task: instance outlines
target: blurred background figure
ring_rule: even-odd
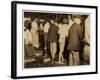
[[[90,16],[87,16],[86,20],[85,21],[85,34],[84,41],[85,45],[84,46],[83,58],[84,62],[83,60],[84,64],[90,64]]]
[[[30,32],[30,29],[28,25],[28,24],[27,20],[26,22],[23,23],[25,23],[24,28],[24,43],[25,55],[24,53],[25,59],[29,58],[34,55],[34,53],[31,49],[30,51],[30,47],[32,44],[32,36]]]
[[[38,27],[38,19],[36,18],[32,21],[31,28],[32,40],[32,44],[35,49],[39,48],[39,40]]]
[[[47,57],[49,52],[48,51],[48,34],[50,26],[50,22],[48,21],[47,20],[44,26],[44,30],[43,28],[44,32],[44,57]]]
[[[39,24],[38,28],[39,26],[38,30],[39,40],[39,48],[43,50],[44,46],[44,37],[43,26],[44,28],[43,23],[39,23]]]
[[[70,28],[69,31],[68,42],[69,40],[67,48],[69,51],[69,65],[79,65],[80,63],[80,58],[79,54],[80,48],[80,42],[82,38],[82,32],[80,22],[81,24],[81,16],[77,15],[74,15],[73,18],[73,22],[74,22]]]
[[[40,51],[43,56],[44,53],[44,49],[43,51],[44,47],[44,37],[43,26],[44,28],[43,22],[40,22],[38,28],[39,41],[39,46],[38,51]]]

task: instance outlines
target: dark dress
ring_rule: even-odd
[[[70,28],[69,30],[68,43],[67,50],[70,50],[68,51],[73,50],[79,51],[80,49],[80,42],[82,38],[82,32],[80,24],[78,24],[74,23]]]
[[[51,24],[49,29],[48,36],[48,41],[51,42],[57,42],[57,38],[58,30],[59,28],[53,24]]]

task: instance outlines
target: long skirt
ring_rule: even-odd
[[[39,48],[39,35],[37,31],[33,30],[31,30],[32,38],[32,43],[33,47]]]
[[[24,47],[24,57],[25,59],[33,57],[35,53],[35,51],[32,45],[30,44],[25,44]]]

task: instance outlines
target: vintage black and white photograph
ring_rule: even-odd
[[[44,67],[65,66],[72,66],[89,65],[90,63],[90,34],[90,15],[88,14],[80,15],[82,14],[77,14],[73,13],[73,14],[68,13],[64,14],[52,13],[44,13],[28,11],[24,11],[24,48],[24,68]]]
[[[97,72],[97,8],[96,6],[80,5],[58,4],[46,3],[24,2],[19,2],[16,1],[12,2],[12,61],[12,68],[11,72],[12,78],[16,79],[17,78],[45,77],[54,76],[64,76],[70,75],[91,74],[96,74]]]

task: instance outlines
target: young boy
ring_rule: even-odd
[[[73,22],[74,22],[70,28],[69,31],[68,42],[69,40],[67,48],[69,51],[69,65],[79,65],[80,63],[79,50],[80,52],[80,42],[82,39],[82,32],[80,22],[81,24],[81,16],[77,15],[74,15],[73,18]]]
[[[55,55],[57,50],[57,39],[58,29],[57,22],[55,22],[52,20],[51,19],[51,24],[49,29],[48,38],[49,43],[50,41],[50,45],[51,57],[51,61],[54,62]]]

